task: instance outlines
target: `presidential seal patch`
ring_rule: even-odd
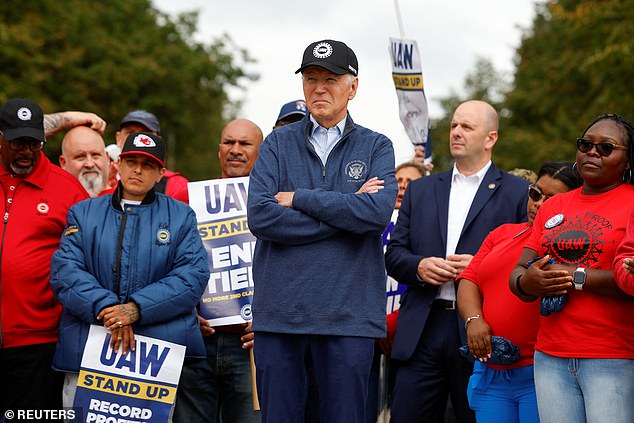
[[[367,165],[362,161],[358,160],[354,160],[346,164],[345,171],[346,175],[356,182],[365,177],[367,170]]]

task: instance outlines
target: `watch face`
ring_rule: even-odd
[[[576,270],[573,274],[573,283],[578,285],[580,284],[584,284],[585,282],[586,277],[585,272],[580,270]]]

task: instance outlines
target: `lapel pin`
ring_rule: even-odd
[[[488,186],[489,189],[493,189],[495,188],[495,184],[494,183],[490,183]]]

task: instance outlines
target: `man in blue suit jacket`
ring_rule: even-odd
[[[448,393],[456,416],[459,422],[475,422],[475,416],[469,408],[466,396],[466,389],[473,364],[459,356],[458,348],[467,342],[464,324],[457,311],[454,278],[464,270],[488,233],[503,223],[526,221],[527,181],[499,170],[491,161],[491,154],[498,137],[498,115],[491,105],[482,101],[467,101],[457,108],[452,119],[450,134],[450,151],[455,161],[454,169],[414,181],[408,186],[386,254],[386,265],[389,275],[409,287],[402,298],[392,355],[398,361],[391,414],[393,423],[412,422],[443,422]]]

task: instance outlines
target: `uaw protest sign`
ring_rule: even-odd
[[[388,275],[386,283],[386,313],[389,314],[400,308],[400,300],[406,289],[407,285],[398,283],[395,279]],[[399,210],[395,209],[392,214],[391,220],[388,226],[382,234],[382,240],[384,249],[384,253],[389,242],[393,230],[398,218]]]
[[[208,254],[210,276],[207,287],[200,301],[200,315],[209,321],[212,326],[218,326],[244,323],[252,320],[251,309],[253,290],[252,262],[256,239],[249,231],[247,221],[247,209],[248,177],[218,179],[196,182],[190,182],[188,186],[190,205],[196,213],[199,233]]]
[[[81,364],[73,407],[77,410],[75,421],[102,423],[111,422],[144,422],[163,423],[168,421],[175,399],[177,387],[186,350],[185,346],[135,334],[136,347],[134,351],[129,350],[123,355],[120,347],[117,352],[110,347],[111,333],[101,326],[91,325]]]
[[[422,70],[419,52],[416,41],[412,40],[390,38],[390,54],[392,61],[392,74],[399,105],[399,116],[409,138],[414,145],[422,145],[427,144],[429,128],[429,120],[427,100],[424,91]]]

